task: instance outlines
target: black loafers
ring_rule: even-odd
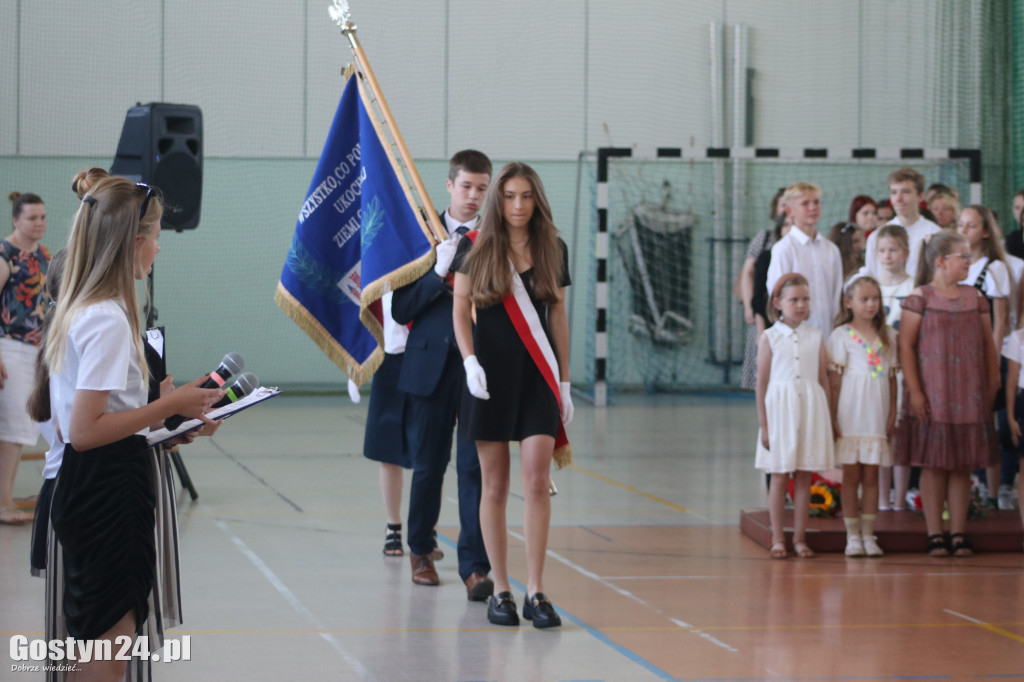
[[[488,599],[488,607],[487,616],[490,623],[498,625],[509,626],[519,626],[519,619],[515,602],[511,592],[506,591],[495,594]]]
[[[524,604],[523,613],[524,618],[533,622],[533,626],[540,629],[561,626],[561,621],[560,617],[555,610],[552,604],[543,593],[538,592],[531,596],[528,596]]]

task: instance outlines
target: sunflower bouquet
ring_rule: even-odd
[[[813,517],[826,518],[833,518],[841,509],[841,484],[830,480],[816,473],[811,474],[811,494],[809,515]],[[787,502],[792,505],[794,498],[794,481],[791,477],[787,485]]]

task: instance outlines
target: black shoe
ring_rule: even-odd
[[[512,593],[506,591],[491,596],[488,601],[488,609],[487,616],[490,623],[498,625],[511,626],[519,626],[519,620],[516,606]]]
[[[523,611],[523,617],[527,620],[532,620],[535,627],[540,629],[561,626],[561,621],[560,617],[555,610],[552,604],[543,593],[538,592],[531,597],[528,596],[525,601]]]

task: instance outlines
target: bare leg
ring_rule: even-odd
[[[476,441],[481,468],[481,498],[479,519],[484,542],[492,572],[495,593],[511,591],[507,573],[507,540],[506,507],[509,490],[510,470],[509,446],[507,442]]]
[[[878,510],[886,510],[890,508],[890,493],[892,485],[892,479],[893,467],[889,466],[881,466],[879,469],[879,483],[878,506]]]
[[[896,465],[893,467],[894,487],[894,501],[893,508],[896,510],[902,510],[907,508],[906,497],[908,490],[911,471],[911,467]]]
[[[87,663],[76,662],[77,671],[69,672],[66,679],[70,682],[120,682],[126,670],[127,661],[109,660],[110,661],[93,660]],[[136,625],[134,613],[129,611],[113,627],[98,638],[100,640],[110,640],[112,653],[116,653],[120,648],[117,642],[117,637],[134,637]]]
[[[858,464],[843,464],[842,469],[842,478],[841,499],[844,518],[859,518],[861,505],[859,497],[859,491],[861,483],[862,465]],[[863,498],[866,505],[869,492],[865,489]]]
[[[773,545],[780,544],[784,546],[785,542],[785,537],[783,520],[786,490],[789,474],[772,473],[769,489],[769,511]]]
[[[926,467],[921,470],[921,490],[923,510],[925,517],[928,536],[942,534],[942,513],[947,491],[947,471]]]
[[[989,499],[997,498],[999,489],[1001,472],[1001,461],[997,458],[995,463],[986,467],[986,486],[988,491],[987,495]]]
[[[33,514],[16,509],[13,497],[14,484],[23,449],[21,444],[0,441],[0,508],[5,510],[0,517],[0,521],[7,523],[21,523],[29,521],[33,518]]]
[[[879,474],[880,467],[871,465],[861,465],[861,483],[863,491],[862,497],[861,508],[862,514],[866,514],[873,515],[877,513],[880,496],[879,492]],[[845,508],[845,498],[843,502]]]
[[[403,468],[394,464],[381,462],[379,472],[379,485],[386,512],[388,524],[398,524],[402,523],[401,510],[401,503],[403,483]]]
[[[544,591],[542,577],[550,523],[551,503],[549,488],[551,463],[555,442],[554,438],[544,435],[535,435],[527,438],[521,442],[521,475],[525,501],[524,522],[524,531],[527,559],[527,587],[526,592],[528,596]]]
[[[1018,478],[1017,479],[1017,487],[1018,509],[1021,516],[1022,524],[1024,526],[1024,458],[1022,458],[1020,462]]]
[[[794,476],[794,528],[793,537],[794,549],[798,556],[808,557],[813,556],[806,544],[806,527],[809,515],[811,472],[805,471],[795,471]]]
[[[971,491],[971,480],[969,472],[961,471],[949,471],[947,478],[947,497],[949,506],[950,526],[951,533],[964,533]]]

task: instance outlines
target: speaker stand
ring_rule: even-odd
[[[189,491],[190,496],[193,501],[198,500],[198,493],[195,487],[177,446],[164,448],[177,473],[181,486]],[[154,279],[155,265],[150,271],[147,277],[146,325],[147,329],[154,327],[158,318],[158,314],[155,308],[154,297]]]

